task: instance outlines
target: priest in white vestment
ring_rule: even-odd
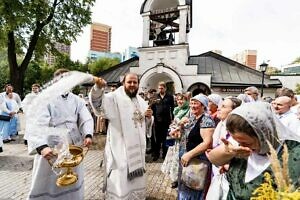
[[[37,127],[41,127],[38,129],[34,129],[35,124],[32,124],[28,121],[25,128],[29,130],[28,137],[28,149],[30,154],[36,154],[34,160],[32,176],[32,182],[28,198],[30,200],[84,200],[84,179],[82,163],[73,169],[78,174],[78,179],[76,183],[72,185],[64,187],[60,187],[56,186],[56,182],[58,175],[54,173],[48,161],[54,156],[53,151],[50,147],[49,135],[51,135],[50,129],[56,133],[60,133],[59,130],[66,130],[66,134],[69,144],[73,144],[79,146],[87,146],[91,145],[92,141],[94,123],[91,115],[86,106],[84,101],[74,94],[70,92],[63,95],[59,95],[50,101],[47,105],[43,107],[45,109],[38,109],[37,120]],[[60,73],[67,72],[68,71],[63,71]]]
[[[138,75],[131,73],[124,75],[123,85],[114,91],[104,94],[104,87],[106,83],[102,78],[95,78],[95,84],[90,93],[90,101],[97,115],[104,114],[104,117],[109,120],[105,150],[105,163],[104,189],[106,199],[113,200],[142,200],[146,198],[146,186],[145,163],[146,137],[146,123],[151,123],[152,110],[148,108],[147,102],[145,101],[137,94],[139,85]]]

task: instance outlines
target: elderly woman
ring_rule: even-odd
[[[268,171],[273,177],[274,175],[270,167],[270,162],[267,155],[270,151],[267,142],[268,140],[275,150],[277,150],[278,157],[281,158],[283,151],[283,144],[287,145],[289,153],[288,165],[289,167],[289,174],[295,187],[299,187],[300,165],[300,139],[283,126],[276,117],[268,103],[262,102],[255,102],[242,105],[231,112],[227,119],[226,126],[231,135],[239,144],[239,146],[231,145],[229,141],[225,139],[223,139],[224,144],[220,145],[208,153],[208,157],[211,162],[216,165],[222,165],[230,163],[229,171],[227,173],[227,178],[230,185],[227,199],[250,199],[254,190],[264,182],[263,174]]]
[[[222,102],[222,97],[220,95],[216,94],[210,94],[208,97],[209,101],[208,105],[209,113],[211,117],[214,121],[216,125],[220,122],[220,120],[217,115],[218,112],[217,111],[219,106]]]
[[[207,149],[211,148],[212,138],[213,131],[215,126],[214,122],[206,112],[208,105],[208,98],[204,95],[200,94],[191,98],[190,103],[190,111],[192,115],[189,119],[184,117],[181,121],[184,125],[182,127],[182,131],[183,133],[180,144],[180,151],[179,155],[181,164],[179,168],[179,179],[178,198],[179,200],[196,199],[205,199],[205,188],[201,190],[192,189],[185,184],[182,180],[182,176],[181,172],[183,167],[187,167],[190,163],[192,159],[207,160],[205,153]],[[170,133],[173,137],[180,136],[178,128]],[[206,181],[205,186],[208,186],[210,170],[208,170],[206,176],[207,177],[203,177]]]

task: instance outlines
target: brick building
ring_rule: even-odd
[[[106,52],[110,52],[111,50],[111,27],[107,25],[98,23],[93,23],[91,26],[91,34],[90,49],[91,51]]]

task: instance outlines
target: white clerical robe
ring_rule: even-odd
[[[106,183],[104,187],[106,199],[113,200],[141,200],[146,198],[146,175],[143,174],[130,180],[128,176],[130,169],[133,162],[129,161],[133,158],[127,155],[129,152],[128,143],[126,143],[126,139],[130,134],[135,135],[134,139],[139,147],[141,166],[145,169],[146,132],[145,120],[144,118],[137,122],[133,121],[134,111],[137,107],[143,115],[148,106],[146,102],[137,95],[137,97],[132,99],[126,94],[123,85],[113,92],[105,94],[103,90],[94,86],[91,91],[90,96],[90,100],[96,114],[104,113],[105,117],[109,120],[105,150],[105,171],[104,182]],[[130,133],[126,136],[126,132]]]
[[[85,105],[84,101],[77,96],[71,93],[70,92],[66,98],[59,96],[49,103],[45,109],[39,109],[38,119],[39,131],[31,131],[35,130],[29,122],[26,127],[29,129],[28,140],[28,149],[30,154],[36,153],[36,148],[47,143],[47,127],[52,127],[64,129],[69,130],[67,135],[69,144],[73,144],[81,146],[86,135],[93,135],[93,128],[94,126],[92,117]],[[84,200],[84,184],[83,168],[82,164],[75,168],[75,171],[78,175],[78,181],[73,185],[65,187],[57,187],[56,184],[57,175],[53,171],[47,160],[40,155],[36,155],[34,161],[32,182],[28,198],[30,200]]]
[[[40,93],[36,93],[30,92],[32,93],[27,94],[21,103],[24,114],[25,112],[25,116],[23,115],[21,119],[20,117],[21,130],[26,130],[25,125],[26,127],[26,116],[28,113],[29,109],[35,109],[31,107],[31,105],[33,101],[38,95]],[[27,137],[28,132],[24,131],[24,139],[27,140],[28,136]]]

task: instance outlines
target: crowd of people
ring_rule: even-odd
[[[70,92],[60,95],[53,101],[38,116],[38,124],[49,127],[69,129],[68,140],[70,144],[90,146],[92,142],[93,134],[99,125],[104,128],[107,135],[104,153],[104,191],[107,199],[146,199],[146,153],[152,156],[152,163],[162,158],[164,167],[162,171],[168,175],[172,174],[172,188],[178,188],[178,200],[219,199],[250,199],[254,190],[264,182],[264,173],[269,172],[274,177],[268,156],[270,149],[269,143],[281,156],[283,152],[283,145],[286,144],[289,151],[289,173],[295,188],[299,187],[300,163],[300,104],[294,92],[287,88],[276,89],[275,98],[260,98],[258,89],[254,87],[245,88],[244,93],[236,96],[223,97],[218,94],[198,94],[192,97],[190,92],[174,94],[167,93],[167,86],[165,82],[159,82],[157,88],[153,88],[146,92],[139,93],[139,80],[137,74],[129,73],[124,76],[122,86],[106,91],[106,80],[94,76],[93,81],[94,85],[91,89],[87,102],[80,97]],[[43,132],[33,132],[27,130],[24,137],[30,153],[35,155],[33,171],[33,179],[28,198],[32,200],[47,199],[83,199],[84,184],[83,180],[84,174],[81,164],[75,169],[79,176],[76,184],[70,187],[62,188],[55,185],[56,176],[48,162],[55,156],[51,144],[43,139]],[[13,88],[10,84],[5,86],[5,92],[0,94],[1,117],[0,124],[0,153],[4,143],[11,141],[18,132],[18,112],[28,113],[30,103],[40,92],[39,84],[33,84],[31,93],[27,95],[21,103],[20,96],[13,92]],[[56,77],[69,71],[66,70],[60,70],[55,73]]]
[[[300,162],[299,158],[300,124],[300,104],[292,90],[287,88],[280,88],[276,90],[274,99],[270,97],[260,98],[258,89],[252,86],[245,89],[242,95],[223,97],[217,94],[204,95],[200,94],[188,99],[189,94],[178,94],[174,95],[175,108],[172,113],[172,120],[168,121],[169,127],[168,131],[159,135],[167,138],[170,136],[175,140],[174,145],[180,148],[170,148],[172,158],[166,157],[161,170],[172,178],[177,173],[177,179],[173,180],[172,188],[178,187],[178,199],[182,200],[191,199],[250,199],[254,190],[262,184],[264,179],[264,173],[269,172],[274,178],[274,173],[271,169],[268,154],[270,150],[267,145],[267,141],[271,143],[272,147],[277,150],[278,156],[282,155],[283,144],[287,145],[289,152],[289,168],[291,180],[295,187],[299,187],[299,180],[300,170],[298,166]],[[154,112],[160,101],[150,105]],[[172,146],[167,140],[163,140],[165,148]],[[202,166],[198,163],[206,163],[207,166],[197,170],[197,166]],[[160,117],[154,114],[154,127],[158,124],[155,119]],[[166,108],[164,114],[169,114],[170,110]],[[151,142],[155,141],[157,137],[152,137]],[[148,98],[144,95],[145,100],[152,101]],[[167,155],[164,149],[162,156]],[[195,166],[189,169],[188,165]],[[147,153],[151,152],[150,148]],[[201,169],[204,173],[200,173]]]

